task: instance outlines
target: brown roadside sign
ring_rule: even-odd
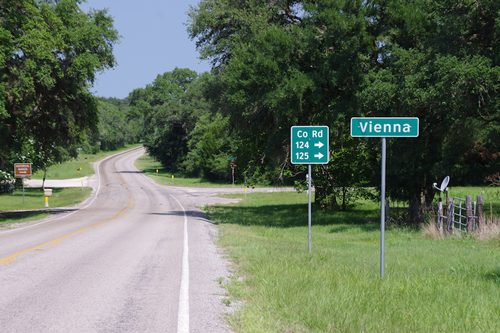
[[[14,166],[14,170],[15,178],[28,178],[32,176],[32,170],[31,163],[15,163]]]

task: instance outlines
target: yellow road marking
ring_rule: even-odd
[[[59,245],[62,241],[73,236],[84,233],[92,229],[96,228],[113,220],[119,217],[126,211],[133,207],[133,202],[132,197],[129,191],[127,206],[125,207],[109,218],[99,221],[91,225],[61,236],[52,240],[46,242],[24,250],[16,252],[7,256],[0,258],[0,266],[4,266],[9,264],[15,261],[19,257],[28,253],[36,251],[42,250]]]

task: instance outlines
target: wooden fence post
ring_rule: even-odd
[[[443,229],[443,204],[441,198],[439,198],[438,207],[437,225],[438,227],[439,232],[442,233]]]
[[[466,217],[467,231],[468,233],[472,233],[474,230],[474,218],[472,210],[472,199],[470,195],[467,195],[466,198]]]
[[[484,196],[481,195],[477,196],[477,226],[479,231],[481,231],[483,227],[484,223],[484,202],[483,197]]]
[[[454,216],[454,207],[453,198],[449,198],[447,204],[447,229],[450,234],[453,232]]]

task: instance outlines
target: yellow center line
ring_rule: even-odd
[[[123,208],[112,216],[106,219],[97,222],[89,226],[82,228],[70,233],[66,234],[54,239],[35,246],[24,250],[13,253],[0,259],[0,267],[7,265],[15,261],[19,257],[26,254],[36,251],[42,250],[59,245],[64,240],[77,235],[81,234],[105,224],[119,217],[128,210],[133,207],[133,200],[131,195],[129,191],[127,206]]]

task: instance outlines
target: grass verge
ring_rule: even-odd
[[[40,189],[25,189],[24,198],[22,190],[17,190],[12,194],[4,194],[0,195],[0,211],[24,210],[43,209],[44,205],[43,191]],[[49,203],[50,207],[68,207],[79,203],[88,198],[92,190],[91,188],[53,188],[53,194],[49,199]],[[6,223],[30,221],[42,218],[48,215],[46,212],[38,212],[32,213],[11,215],[7,214],[9,217],[0,217],[0,223]]]
[[[173,173],[166,170],[161,163],[157,161],[152,157],[147,154],[145,154],[136,161],[135,166],[156,182],[162,185],[179,186],[204,187],[241,187],[241,184],[234,185],[221,182],[215,182],[199,178],[187,177],[179,173]]]
[[[0,225],[5,224],[18,223],[34,221],[43,219],[49,216],[49,213],[43,212],[32,212],[34,213],[29,213],[21,215],[5,217],[0,217]]]
[[[488,186],[490,187],[451,187],[449,191],[449,197],[455,197],[465,199],[466,195],[471,195],[473,201],[475,201],[478,195],[482,194],[484,201],[484,210],[486,217],[495,216],[500,215],[500,187]]]
[[[138,144],[128,145],[115,151],[102,151],[96,154],[80,154],[77,158],[66,161],[62,163],[50,166],[47,171],[47,179],[65,179],[78,178],[93,175],[94,171],[92,164],[110,155],[133,148],[142,146]],[[40,170],[33,174],[33,179],[43,179],[43,170]]]
[[[379,262],[378,206],[368,202],[360,204],[356,210],[347,212],[331,212],[313,211],[313,255],[307,256],[307,195],[294,193],[254,193],[238,204],[206,208],[209,217],[220,224],[220,242],[235,263],[236,277],[226,286],[232,298],[245,301],[243,307],[229,318],[230,324],[239,332],[500,332],[500,239],[480,242],[471,238],[449,238],[442,240],[428,239],[420,231],[404,229],[391,229],[386,232],[386,278],[381,281],[378,275]]]

